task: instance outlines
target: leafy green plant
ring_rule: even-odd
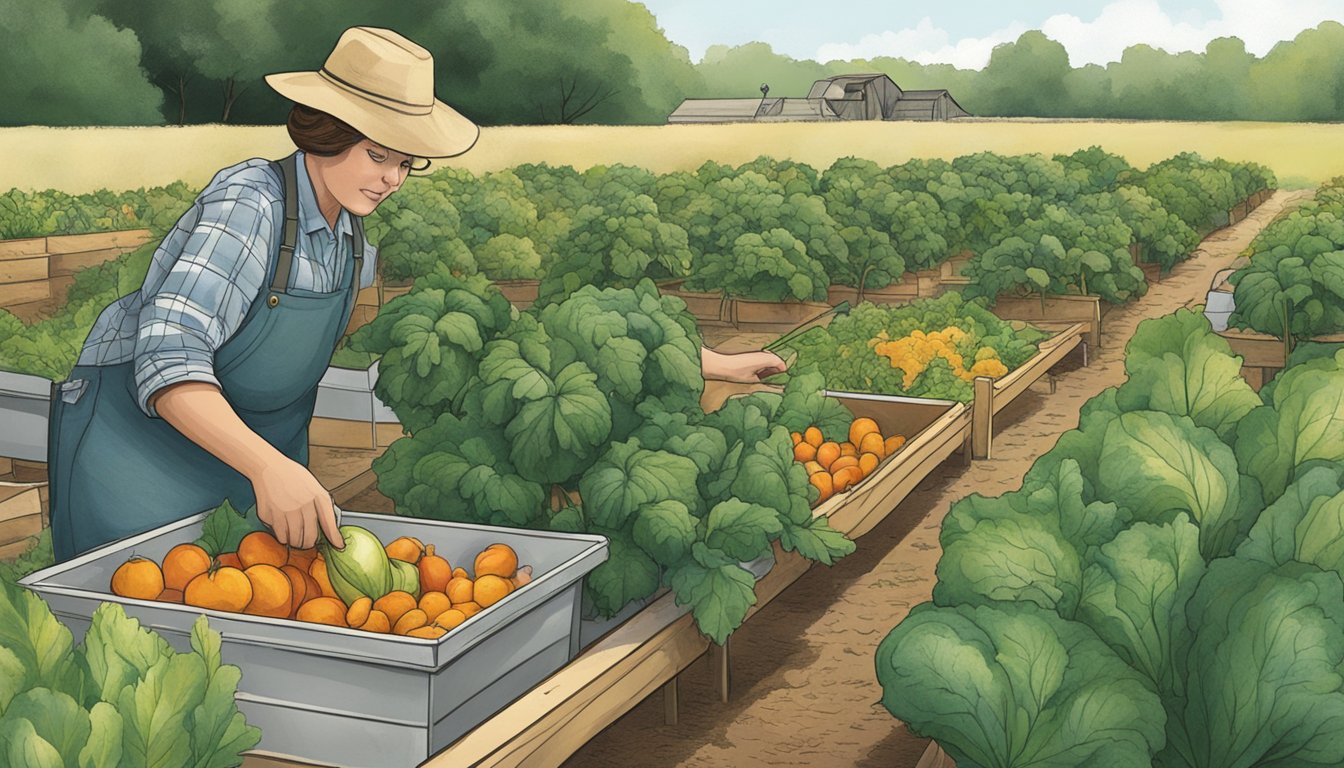
[[[1344,745],[1331,725],[1344,709],[1344,680],[1337,668],[1344,651],[1344,454],[1336,449],[1338,424],[1304,418],[1304,414],[1329,412],[1339,395],[1344,356],[1308,355],[1285,372],[1264,405],[1238,376],[1239,362],[1200,316],[1186,310],[1141,324],[1127,351],[1128,382],[1088,402],[1075,429],[1030,468],[1021,489],[993,499],[975,495],[956,503],[945,521],[933,602],[917,607],[879,646],[877,668],[887,709],[968,765],[1149,765],[1172,768],[1281,764],[1332,765],[1344,763]]]
[[[682,604],[689,604],[701,630],[720,643],[742,622],[754,601],[754,579],[742,563],[770,554],[772,542],[828,564],[854,547],[811,512],[812,488],[801,465],[793,461],[791,431],[807,427],[806,418],[837,422],[834,400],[827,406],[820,376],[801,376],[782,393],[733,400],[712,415],[702,411],[698,331],[681,300],[660,295],[648,279],[629,289],[582,287],[562,300],[518,313],[482,276],[456,277],[440,267],[351,338],[353,348],[382,354],[377,392],[410,431],[374,463],[381,492],[394,500],[400,513],[423,517],[602,534],[610,541],[609,558],[585,580],[585,602],[605,616],[668,585]]]
[[[201,615],[192,627],[190,652],[176,653],[164,639],[125,614],[120,605],[106,602],[96,609],[82,643],[76,646],[70,631],[56,620],[43,600],[25,589],[0,579],[0,760],[8,765],[43,766],[83,765],[228,766],[242,763],[242,752],[257,746],[261,731],[247,723],[233,701],[241,674],[237,667],[220,663],[221,638]]]
[[[917,300],[905,305],[888,306],[865,303],[834,319],[828,326],[809,329],[783,344],[783,350],[796,353],[795,369],[813,367],[825,373],[826,386],[834,390],[876,393],[968,401],[972,398],[972,386],[964,376],[980,361],[994,357],[1009,371],[1021,365],[1037,353],[1039,344],[1048,334],[1019,324],[1015,326],[994,316],[979,303],[965,301],[959,293],[949,293],[937,298]],[[935,358],[907,384],[905,371],[876,350],[877,342],[901,339],[917,332],[924,334],[943,331],[953,326],[966,334],[954,347],[963,364],[954,371],[945,358]]]

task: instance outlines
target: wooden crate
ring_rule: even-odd
[[[1048,330],[1063,330],[1076,323],[1082,323],[1085,327],[1085,339],[1089,346],[1095,349],[1101,346],[1103,308],[1101,300],[1094,296],[1049,296],[1043,302],[1037,297],[1023,298],[1000,297],[991,309],[994,314],[1004,320],[1026,322]]]

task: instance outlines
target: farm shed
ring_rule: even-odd
[[[669,123],[777,122],[847,120],[945,120],[969,115],[946,90],[920,90],[904,91],[885,74],[857,74],[832,77],[816,81],[805,98],[686,99],[668,118]]]

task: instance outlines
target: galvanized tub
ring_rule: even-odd
[[[100,602],[116,602],[180,650],[189,649],[191,623],[203,612],[222,637],[222,661],[241,667],[238,707],[264,734],[256,752],[324,764],[377,768],[418,765],[537,684],[573,658],[579,650],[582,577],[607,559],[607,540],[600,536],[524,530],[345,512],[341,522],[365,527],[387,543],[400,536],[415,536],[431,544],[452,563],[464,562],[494,541],[513,546],[521,562],[533,566],[534,580],[435,641],[117,597],[107,592],[113,571],[133,553],[160,561],[172,546],[199,538],[205,513],[97,549],[80,557],[31,574],[20,582],[40,595],[80,642]]]
[[[52,382],[43,377],[0,370],[0,456],[40,462],[47,462],[47,438]]]

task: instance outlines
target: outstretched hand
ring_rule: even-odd
[[[724,354],[705,349],[702,361],[702,372],[705,379],[720,380],[738,383],[758,383],[763,379],[787,370],[787,365],[782,358],[772,352],[760,351],[732,354]]]

